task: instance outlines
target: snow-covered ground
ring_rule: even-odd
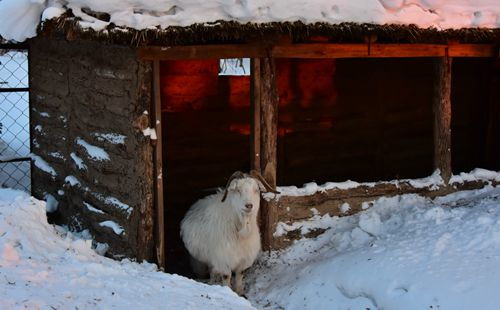
[[[140,264],[127,260],[117,261],[98,255],[91,248],[91,241],[79,238],[59,227],[52,226],[47,223],[45,212],[45,203],[32,198],[21,192],[9,189],[0,189],[0,309],[163,309],[253,309],[247,300],[239,297],[228,288],[203,284],[175,275],[158,272],[155,265],[144,263]]]
[[[285,251],[262,254],[258,262],[247,275],[248,301],[237,296],[227,288],[206,285],[178,276],[158,272],[155,265],[145,263],[139,264],[128,260],[116,261],[98,255],[91,247],[91,241],[47,223],[44,204],[22,192],[0,188],[0,309],[221,309],[252,309],[250,302],[259,309],[498,309],[500,303],[500,187],[489,186],[481,190],[460,192],[432,200],[415,195],[408,195],[378,199],[372,207],[356,215],[339,218],[331,216],[328,221],[330,228],[323,234],[313,239],[302,239]]]
[[[461,192],[433,200],[415,195],[408,195],[378,199],[371,208],[356,215],[342,218],[334,217],[318,219],[318,227],[328,223],[331,228],[315,239],[303,239],[282,253],[272,253],[270,257],[264,256],[248,276],[249,297],[256,307],[264,309],[456,309],[500,309],[500,218],[500,188],[487,187],[481,190]]]

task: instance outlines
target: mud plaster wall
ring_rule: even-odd
[[[57,219],[76,230],[89,229],[97,242],[109,244],[108,254],[115,256],[125,256],[151,260],[153,256],[153,224],[152,149],[149,137],[145,137],[140,129],[148,126],[148,116],[142,113],[149,109],[151,96],[151,65],[137,61],[134,48],[79,41],[68,42],[62,39],[40,38],[30,42],[30,71],[32,151],[36,156],[33,171],[33,194],[39,198],[46,198],[52,195],[58,202]]]

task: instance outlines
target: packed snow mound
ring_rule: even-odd
[[[0,5],[0,15],[9,17],[0,19],[0,35],[7,39],[13,39],[20,41],[33,36],[40,19],[50,19],[60,15],[70,8],[77,17],[82,19],[80,26],[101,30],[111,23],[120,26],[133,28],[139,30],[158,27],[165,28],[172,26],[187,26],[197,23],[209,23],[219,21],[234,21],[242,23],[291,22],[300,21],[306,23],[322,22],[332,24],[345,22],[382,24],[414,24],[422,28],[435,27],[439,29],[480,27],[493,28],[500,28],[500,6],[497,0],[366,0],[362,1],[342,0],[221,0],[63,0],[44,1],[40,0],[1,0]],[[96,12],[109,14],[109,21],[99,20],[86,13],[89,9]]]
[[[327,221],[317,217],[317,227],[324,227],[326,223],[331,228],[315,239],[302,239],[283,252],[275,252],[269,257],[263,257],[256,268],[247,276],[251,289],[249,299],[259,306],[268,309],[481,309],[498,309],[500,304],[498,289],[500,285],[500,187],[488,187],[481,190],[459,192],[433,200],[415,195],[408,195],[377,199],[371,208],[356,215],[344,217],[330,217]]]
[[[209,286],[175,275],[158,272],[155,265],[147,263],[139,264],[128,260],[116,261],[100,256],[91,248],[91,240],[80,239],[59,227],[49,225],[46,220],[45,203],[33,198],[22,192],[9,189],[0,189],[0,288],[0,309],[200,309],[253,309],[248,301],[239,297],[227,287]]]

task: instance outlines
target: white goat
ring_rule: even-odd
[[[206,265],[210,273],[210,282],[214,283],[216,277],[221,276],[223,284],[232,287],[234,291],[241,295],[243,294],[243,276],[242,272],[251,266],[255,260],[261,248],[260,234],[257,219],[260,202],[260,191],[278,192],[274,191],[258,172],[252,170],[250,174],[244,174],[236,171],[230,178],[224,191],[201,199],[192,205],[182,221],[180,234],[185,245],[191,256],[195,259],[193,268],[195,272],[200,272],[200,266],[195,261]],[[231,286],[231,276],[232,272],[236,273],[233,285]]]

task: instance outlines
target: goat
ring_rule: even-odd
[[[257,219],[260,202],[260,192],[266,191],[276,193],[258,172],[254,170],[247,174],[237,171],[230,177],[224,190],[199,200],[191,206],[181,223],[180,235],[192,259],[193,271],[201,273],[200,263],[206,266],[210,274],[210,283],[215,283],[216,279],[221,275],[223,285],[232,287],[235,292],[241,295],[243,294],[243,276],[242,272],[251,266],[255,260],[261,248],[260,234]],[[235,273],[234,282],[231,286],[231,272]]]

